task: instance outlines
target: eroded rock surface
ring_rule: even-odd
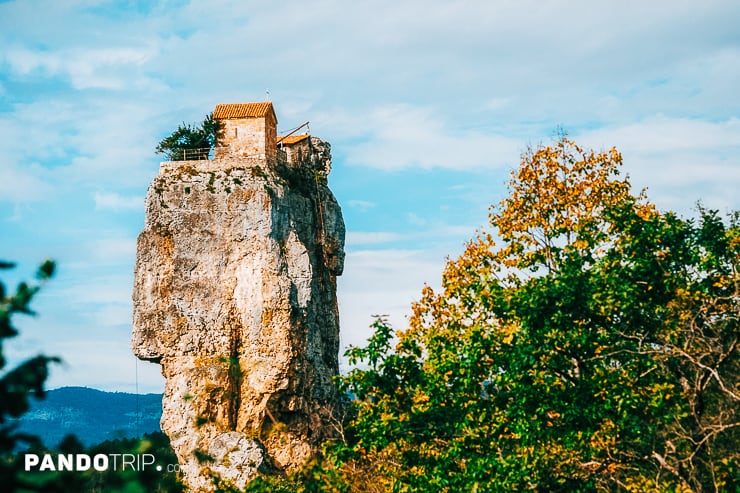
[[[139,358],[160,363],[166,381],[161,424],[179,458],[185,481],[193,490],[212,489],[209,475],[216,474],[242,487],[260,469],[292,470],[303,465],[332,430],[331,417],[337,410],[338,395],[332,379],[338,372],[339,329],[336,294],[336,278],[343,270],[344,225],[339,205],[325,183],[329,165],[328,145],[312,137],[310,153],[303,153],[291,163],[278,153],[276,162],[234,156],[208,161],[164,163],[147,194],[145,227],[138,239],[135,273],[133,351]]]

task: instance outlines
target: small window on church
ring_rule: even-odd
[[[234,128],[234,136],[235,138],[238,137],[238,128]]]

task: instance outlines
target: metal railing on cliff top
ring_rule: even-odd
[[[205,147],[207,148],[183,149],[173,150],[167,152],[167,159],[170,161],[187,161],[208,160],[213,159],[215,148]]]

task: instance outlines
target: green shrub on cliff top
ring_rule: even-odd
[[[220,122],[213,119],[212,113],[204,118],[203,122],[199,125],[182,123],[173,133],[159,142],[156,148],[157,153],[165,154],[169,160],[173,161],[192,160],[199,160],[208,159],[210,153],[214,148],[220,127]]]

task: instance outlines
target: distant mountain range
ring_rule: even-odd
[[[84,387],[64,387],[48,391],[45,398],[41,400],[31,398],[31,409],[18,420],[20,424],[19,431],[33,434],[40,437],[46,446],[56,446],[66,434],[74,434],[86,446],[94,445],[110,439],[139,437],[145,433],[160,431],[159,423],[162,412],[162,394],[134,394],[119,392],[107,392]]]

